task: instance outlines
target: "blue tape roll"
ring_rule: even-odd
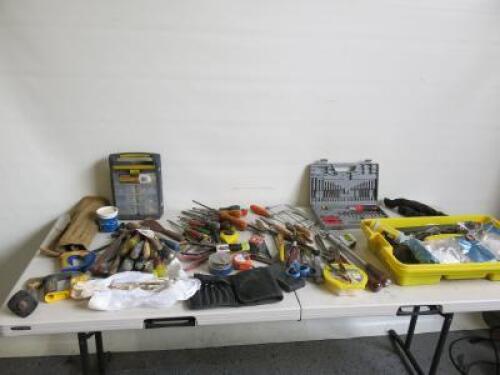
[[[106,233],[113,232],[117,230],[119,226],[119,222],[117,218],[105,219],[100,218],[98,219],[100,231]]]

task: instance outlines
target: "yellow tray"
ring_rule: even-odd
[[[442,279],[487,279],[496,281],[500,280],[500,262],[474,263],[452,264],[409,264],[401,263],[393,254],[393,248],[380,232],[371,227],[376,223],[381,227],[391,229],[398,228],[422,226],[436,224],[448,225],[466,221],[471,221],[483,223],[492,222],[496,227],[500,227],[499,221],[487,215],[461,215],[457,216],[448,216],[401,218],[373,219],[366,219],[361,222],[361,227],[367,239],[369,248],[392,272],[395,282],[400,285],[415,285],[436,284]]]

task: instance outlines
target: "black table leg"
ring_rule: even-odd
[[[81,366],[82,374],[85,375],[89,375],[89,363],[88,344],[87,342],[88,338],[86,333],[78,333],[79,348],[80,352]]]
[[[442,327],[439,339],[435,351],[429,372],[429,375],[433,375],[437,373],[437,370],[447,337],[453,318],[453,314],[443,314],[444,321]]]
[[[437,371],[446,340],[451,324],[453,317],[453,313],[442,313],[440,306],[436,306],[414,306],[411,312],[406,311],[400,307],[397,314],[399,316],[411,316],[410,322],[406,338],[404,342],[394,330],[389,330],[389,337],[395,346],[400,357],[407,363],[409,363],[411,370],[419,375],[425,375],[425,371],[421,367],[411,351],[411,345],[418,317],[421,315],[441,315],[444,319],[437,345],[436,346],[428,375],[435,375]],[[421,307],[427,308],[422,311]]]
[[[106,371],[105,356],[103,348],[102,333],[100,332],[79,332],[78,335],[81,363],[81,369],[83,375],[89,375],[90,373],[89,355],[88,348],[88,339],[94,336],[95,340],[98,371],[99,375],[105,375]]]

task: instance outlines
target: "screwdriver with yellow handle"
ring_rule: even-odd
[[[282,233],[278,232],[273,238],[275,243],[275,245],[278,251],[278,257],[280,262],[284,263],[285,261],[285,244],[284,237]]]

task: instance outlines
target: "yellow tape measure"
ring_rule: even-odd
[[[325,286],[332,292],[339,295],[348,294],[352,294],[359,290],[363,290],[367,284],[368,278],[365,272],[355,265],[343,263],[345,270],[344,272],[338,263],[332,263],[324,267],[323,271],[323,275],[325,282]]]

